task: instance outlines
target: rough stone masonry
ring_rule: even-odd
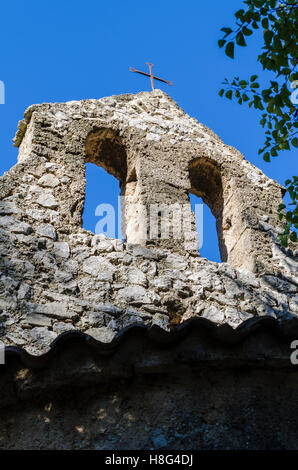
[[[204,317],[218,324],[227,323],[234,327],[255,316],[270,316],[282,321],[298,315],[297,274],[297,255],[291,246],[286,250],[279,245],[278,234],[282,229],[277,217],[277,207],[283,195],[283,188],[251,164],[235,149],[225,144],[209,129],[184,113],[173,100],[160,90],[75,102],[34,105],[27,110],[15,136],[15,144],[19,149],[18,163],[0,179],[0,247],[1,251],[0,280],[0,339],[7,345],[21,346],[31,354],[41,354],[49,350],[50,344],[63,332],[74,329],[79,330],[103,342],[110,342],[117,332],[134,323],[159,326],[166,330],[192,317]],[[191,231],[189,239],[154,239],[144,236],[148,231],[141,213],[133,210],[135,203],[148,207],[152,204],[182,204],[190,207],[189,193],[197,194],[207,203],[216,219],[222,263],[211,262],[199,256],[195,230]],[[94,234],[81,228],[85,194],[85,162],[98,164],[118,179],[125,202],[123,209],[125,242]]]

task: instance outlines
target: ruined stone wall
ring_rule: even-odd
[[[265,318],[250,322],[239,331],[213,325],[201,319],[192,320],[180,326],[179,333],[167,333],[157,328],[149,329],[137,326],[127,329],[113,345],[101,344],[83,335],[61,336],[51,354],[36,358],[21,356],[15,351],[8,355],[6,365],[0,367],[0,449],[92,449],[121,450],[144,449],[150,450],[219,449],[298,449],[297,367],[290,364],[290,337],[297,338],[298,321],[289,321],[287,335],[281,335],[281,327],[276,320]]]
[[[194,316],[207,318],[218,324],[227,323],[235,327],[251,317],[269,315],[282,321],[298,314],[297,281],[297,261],[291,249],[284,250],[279,245],[277,235],[281,229],[275,211],[282,195],[282,188],[252,165],[236,150],[226,145],[206,127],[187,115],[165,94],[158,90],[153,92],[68,103],[34,105],[28,109],[16,135],[15,144],[20,147],[18,163],[0,179],[0,246],[1,252],[0,303],[0,339],[7,345],[18,345],[35,354],[47,351],[51,342],[65,330],[78,329],[101,341],[108,342],[123,328],[136,322],[147,325],[157,325],[166,330]],[[196,246],[197,240],[194,225],[189,238],[162,240],[142,237],[147,230],[140,214],[134,212],[132,204],[136,202],[148,208],[152,203],[189,204],[189,191],[201,196],[210,207],[216,218],[223,263],[214,263],[200,257]],[[107,239],[81,228],[85,193],[85,163],[89,161],[99,164],[118,178],[126,201],[124,212],[126,241]]]
[[[163,376],[157,375],[120,381],[104,385],[90,386],[83,391],[76,388],[68,390],[65,394],[61,393],[41,396],[33,401],[12,406],[0,411],[0,449],[18,449],[33,450],[49,449],[70,450],[74,449],[97,450],[133,450],[137,449],[154,450],[224,450],[297,450],[298,435],[297,428],[297,402],[294,398],[297,392],[297,374],[279,371],[251,371],[246,373],[227,370],[203,370],[172,376]]]

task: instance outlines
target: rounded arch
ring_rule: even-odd
[[[223,234],[223,214],[224,204],[222,179],[220,170],[217,164],[209,159],[202,157],[197,157],[189,163],[189,168],[190,192],[196,196],[202,199],[205,204],[207,204],[216,220],[216,226],[221,259],[223,262],[227,261],[228,257],[227,247],[226,247]]]
[[[92,163],[103,168],[108,173],[115,177],[119,181],[120,189],[120,208],[122,216],[122,233],[125,239],[129,242],[135,242],[136,220],[134,205],[137,201],[135,195],[137,183],[137,175],[135,162],[134,158],[129,159],[128,156],[127,148],[118,130],[105,127],[94,129],[88,134],[85,143],[85,163]]]
[[[126,183],[127,175],[127,156],[126,149],[118,132],[109,128],[99,128],[101,129],[96,129],[90,132],[86,139],[85,147],[86,163],[93,163],[104,168],[109,173],[118,179],[121,187]]]

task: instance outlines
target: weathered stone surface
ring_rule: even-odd
[[[18,163],[0,179],[0,245],[1,257],[0,304],[4,344],[21,344],[35,355],[45,350],[54,335],[72,327],[84,331],[104,328],[98,335],[106,338],[135,322],[147,325],[158,325],[164,329],[194,316],[203,316],[219,324],[228,323],[234,328],[251,316],[268,315],[281,320],[297,313],[297,260],[293,255],[293,245],[286,250],[281,247],[277,236],[281,229],[276,211],[281,197],[281,187],[244,159],[238,151],[226,145],[210,130],[185,114],[169,97],[159,90],[153,92],[76,102],[37,105],[29,108],[18,132],[16,142],[20,147]],[[119,180],[124,200],[122,211],[124,243],[81,228],[85,194],[85,162],[91,162],[103,167]],[[189,192],[200,195],[216,215],[219,242],[223,263],[211,262],[199,256],[193,216],[189,211]],[[157,206],[157,238],[144,215],[144,206],[149,212],[150,204]],[[180,206],[184,207],[189,231],[179,236],[177,212]],[[168,238],[162,238],[161,230],[168,230]],[[33,327],[42,328],[30,334]],[[159,219],[163,213],[169,218]],[[37,338],[40,330],[41,343]]]
[[[28,284],[22,283],[19,288],[18,291],[18,299],[21,300],[26,299],[30,299],[31,295],[31,291],[32,292],[30,287]]]
[[[146,304],[151,303],[151,300],[146,289],[140,286],[135,285],[137,286],[132,285],[132,286],[127,287],[118,291],[117,298],[118,301],[130,304]]]
[[[38,226],[36,231],[39,236],[46,237],[55,240],[57,236],[57,234],[55,228],[50,224],[42,224]]]
[[[98,311],[106,313],[115,317],[119,317],[123,312],[124,311],[120,308],[113,305],[112,305],[100,303],[94,305],[96,307]]]
[[[112,281],[114,274],[115,270],[114,266],[103,257],[97,256],[92,256],[86,259],[83,264],[83,271],[86,273],[91,275],[101,281]]]
[[[138,326],[120,336],[114,347],[100,347],[81,335],[78,340],[60,343],[48,367],[34,370],[14,359],[2,370],[0,384],[0,448],[11,449],[169,449],[297,449],[297,375],[290,361],[290,348],[269,328],[258,328],[260,323],[252,321],[251,335],[246,336],[247,326],[244,321],[266,315],[278,320],[283,328],[298,316],[297,279],[298,262],[293,243],[285,250],[279,243],[278,234],[282,232],[276,209],[282,198],[282,188],[252,165],[235,149],[226,145],[209,129],[184,113],[164,92],[156,91],[75,102],[34,105],[27,110],[17,132],[16,145],[20,147],[18,163],[0,179],[0,339],[6,345],[19,346],[35,356],[47,352],[58,335],[76,329],[101,342],[110,343],[118,332],[132,325]],[[85,162],[101,166],[120,181],[124,243],[82,229],[82,216],[85,198]],[[194,215],[190,210],[189,192],[203,198],[215,216],[222,263],[215,263],[199,257]],[[179,232],[179,206],[185,209],[187,231]],[[178,325],[194,316],[204,318],[221,326],[217,328],[205,321]],[[151,205],[156,206],[153,231],[149,218]],[[178,324],[177,334],[164,334]],[[231,338],[227,345],[221,338]]]
[[[148,281],[146,275],[139,269],[135,267],[128,267],[123,270],[123,276],[127,281],[127,283],[132,284],[140,285],[144,287],[146,287],[148,283]]]
[[[149,249],[141,245],[128,245],[127,249],[130,254],[131,252],[133,256],[137,257],[141,257],[145,259],[159,260],[160,256],[160,251],[156,250]]]
[[[264,282],[268,287],[268,285],[281,291],[287,293],[296,293],[297,291],[297,286],[289,282],[271,275],[266,275],[262,277],[263,284]]]
[[[52,194],[48,193],[41,193],[37,200],[38,204],[46,208],[48,208],[55,209],[57,206],[58,208],[58,203],[54,196]]]
[[[25,321],[30,325],[37,326],[42,326],[49,327],[53,324],[52,323],[51,319],[50,319],[44,315],[36,314],[30,314],[25,317]]]
[[[33,339],[39,344],[41,348],[48,348],[49,344],[51,344],[57,336],[57,334],[53,331],[48,330],[48,328],[44,327],[35,327],[31,329],[30,333]]]
[[[182,271],[187,267],[187,263],[183,257],[175,254],[172,254],[168,255],[165,261],[166,266],[172,269],[177,269],[178,271]]]
[[[107,343],[111,342],[113,338],[115,335],[111,329],[110,328],[102,327],[100,328],[89,328],[86,332],[86,334],[88,334],[97,340],[102,342]]]
[[[152,321],[152,325],[156,325],[163,329],[167,331],[170,331],[170,323],[168,315],[167,315],[160,313],[156,313],[153,317]]]
[[[217,323],[223,323],[225,318],[225,310],[220,308],[213,305],[208,305],[210,306],[205,306],[203,311],[202,316],[207,319]]]
[[[153,283],[155,287],[156,288],[161,291],[168,291],[172,286],[172,279],[168,277],[164,276],[161,276],[154,279]]]
[[[39,304],[27,303],[27,308],[31,310],[32,312],[60,318],[68,318],[70,319],[76,316],[75,312],[68,311],[68,305],[66,304],[61,303],[57,302],[53,302],[49,304]]]
[[[28,209],[26,212],[28,216],[34,219],[34,220],[41,221],[45,220],[47,216],[43,210],[39,209]]]
[[[298,313],[298,295],[295,296],[289,299],[289,305],[292,312]]]
[[[243,284],[248,285],[254,287],[259,287],[259,282],[257,278],[256,278],[254,274],[248,271],[242,270],[238,270],[237,274],[238,278]]]
[[[0,227],[1,227],[14,233],[24,234],[28,234],[32,232],[32,229],[30,225],[25,222],[21,222],[9,216],[3,216],[5,217],[0,217]]]
[[[106,324],[106,318],[103,312],[88,312],[88,313],[82,320],[83,324],[85,324],[92,327],[104,327]]]
[[[58,256],[64,258],[69,258],[70,254],[70,250],[69,246],[67,242],[55,242],[54,245],[54,252],[55,256]]]
[[[69,323],[59,322],[54,322],[53,325],[53,331],[58,335],[63,333],[66,331],[74,330],[75,329],[73,325]]]
[[[108,253],[112,252],[114,249],[114,247],[113,240],[107,239],[99,235],[95,235],[92,239],[91,246],[93,246],[97,254],[98,253],[104,252]]]
[[[20,212],[15,203],[11,201],[0,201],[0,214],[1,216],[6,215],[17,214]]]
[[[44,175],[39,179],[38,184],[44,187],[48,187],[53,188],[59,185],[59,179],[53,175],[51,174],[47,174],[45,175]]]

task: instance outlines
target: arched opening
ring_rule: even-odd
[[[121,189],[125,184],[127,176],[127,157],[126,150],[121,138],[116,131],[108,128],[104,128],[100,129],[96,129],[89,134],[86,141],[86,162],[94,163],[97,165],[102,167],[109,173],[119,180]]]
[[[197,158],[191,162],[189,169],[189,174],[191,186],[190,193],[190,200],[192,205],[203,203],[203,230],[203,244],[200,248],[200,252],[201,256],[213,261],[227,261],[227,250],[224,242],[223,235],[222,221],[223,215],[223,194],[221,176],[219,170],[214,163],[206,158]],[[201,239],[202,227],[198,226],[200,222],[196,220],[199,239]]]
[[[196,219],[196,229],[198,234],[199,246],[199,250],[201,257],[205,258],[211,261],[217,262],[221,262],[221,257],[219,247],[217,231],[216,226],[216,220],[208,206],[202,199],[193,194],[189,194],[192,211],[194,212]]]
[[[121,206],[119,196],[125,196],[127,181],[127,157],[126,150],[118,133],[111,129],[104,128],[100,129],[96,129],[89,134],[86,140],[86,183],[85,200],[83,216],[83,227],[96,233],[103,233],[112,238],[122,238],[123,229],[122,225]]]
[[[85,201],[83,215],[83,228],[91,231],[95,233],[104,233],[110,238],[121,238],[121,209],[119,212],[118,203],[118,199],[120,195],[120,190],[119,181],[101,167],[91,163],[86,163],[86,176]],[[107,213],[110,205],[115,218],[111,226],[107,221]]]

